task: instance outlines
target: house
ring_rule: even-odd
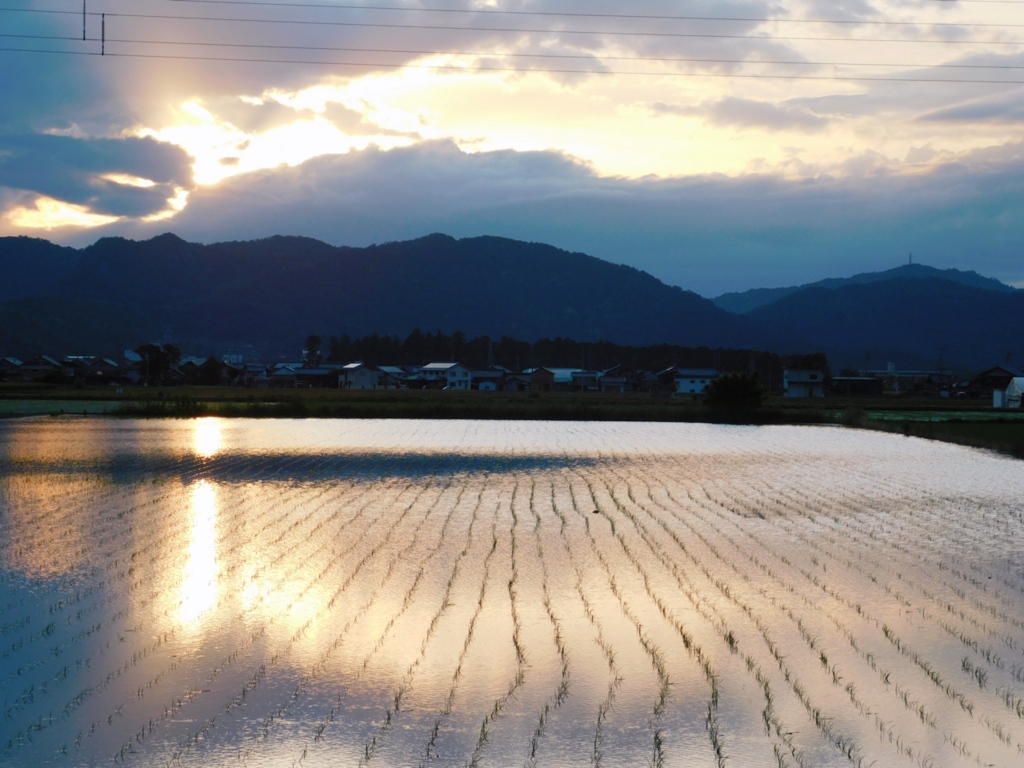
[[[51,357],[44,355],[40,355],[23,363],[20,369],[20,377],[22,381],[32,382],[51,381],[66,378],[67,373],[61,363]]]
[[[0,357],[0,381],[10,380],[12,381],[20,379],[20,370],[23,364],[22,361],[14,357]]]
[[[980,373],[975,376],[970,383],[968,391],[972,396],[986,398],[991,397],[996,390],[1005,391],[1013,379],[1020,376],[1019,372],[1012,371],[1000,366],[996,366]]]
[[[531,377],[524,374],[507,374],[503,380],[501,385],[502,391],[509,392],[523,392],[531,389]]]
[[[574,388],[575,383],[574,376],[582,371],[576,368],[548,367],[541,368],[530,368],[523,371],[523,375],[531,378],[531,391],[548,391],[553,390],[568,391]],[[548,373],[541,373],[537,383],[543,385],[550,379],[550,387],[546,390],[537,390],[533,385],[535,373],[544,371]]]
[[[126,383],[127,379],[125,372],[118,362],[110,358],[100,357],[94,359],[88,367],[86,371],[86,383],[91,384],[121,384]]]
[[[529,376],[529,390],[532,392],[548,392],[554,390],[556,378],[555,372],[551,369],[542,367],[529,370],[523,373]]]
[[[1007,388],[1002,394],[1002,407],[1013,408],[1022,408],[1022,395],[1024,395],[1024,377],[1014,377],[1010,382]]]
[[[632,391],[634,387],[632,372],[620,365],[616,365],[602,373],[598,381],[598,386],[601,393],[624,393]]]
[[[570,373],[570,389],[574,391],[600,391],[600,380],[604,373],[599,371],[573,370]],[[556,372],[556,383],[558,383],[558,377]]]
[[[302,365],[297,363],[292,364],[276,363],[268,375],[270,387],[295,387],[297,382],[296,371]]]
[[[482,391],[497,391],[502,389],[502,382],[506,375],[506,370],[498,368],[493,368],[485,370],[476,370],[471,372],[471,385],[472,389]]]
[[[421,369],[421,375],[428,388],[435,388],[469,390],[471,385],[471,372],[464,366],[455,362],[429,363]]]
[[[338,387],[343,389],[360,390],[368,390],[377,389],[379,384],[379,374],[376,368],[359,361],[342,366],[338,371]]]
[[[378,387],[384,389],[408,389],[408,373],[404,368],[397,366],[386,366],[377,366],[378,378]]]
[[[675,373],[676,387],[676,392],[680,394],[703,394],[712,381],[720,375],[716,369],[676,369]]]
[[[785,397],[794,398],[812,398],[825,397],[825,372],[815,369],[787,369],[783,370],[783,393]]]

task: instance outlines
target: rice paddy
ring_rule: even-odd
[[[59,418],[5,421],[0,430],[0,766],[708,766],[1010,766],[1024,764],[1024,476],[1018,461],[988,452],[894,435],[839,428],[636,423],[208,419],[157,421]]]

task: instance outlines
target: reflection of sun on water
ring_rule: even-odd
[[[196,427],[193,439],[193,446],[195,454],[202,458],[210,458],[220,451],[222,446],[220,421],[216,419],[201,419],[196,422]]]
[[[192,488],[192,506],[191,539],[181,590],[180,619],[187,624],[195,621],[216,603],[218,588],[218,568],[216,548],[216,524],[217,512],[215,487],[203,479]]]

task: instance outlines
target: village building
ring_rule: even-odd
[[[1024,377],[1013,377],[1005,390],[995,390],[993,393],[993,406],[999,408],[1022,408],[1022,395],[1024,395]]]
[[[20,359],[13,357],[0,357],[0,381],[16,381],[20,379],[21,369],[23,364]]]
[[[790,398],[817,398],[825,396],[825,375],[823,371],[815,369],[787,369],[783,373],[783,396]]]
[[[707,388],[719,375],[716,369],[676,369],[675,373],[676,383],[676,392],[680,394],[704,394]]]
[[[429,388],[436,388],[462,390],[469,390],[471,385],[471,372],[464,366],[456,362],[435,362],[422,367],[420,374]]]
[[[358,390],[372,390],[378,388],[380,376],[377,368],[367,365],[360,361],[356,361],[343,366],[338,371],[338,387],[343,389]]]

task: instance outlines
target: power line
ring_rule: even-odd
[[[580,54],[528,53],[484,51],[452,51],[417,49],[291,45],[248,43],[233,43],[117,38],[107,36],[105,42],[132,45],[153,45],[323,52],[384,54],[426,56],[450,56],[555,60],[596,61],[595,56]],[[743,59],[678,57],[623,56],[600,56],[599,61],[669,63],[688,63],[789,66],[954,69],[1024,70],[1024,65],[996,64],[962,64],[907,62],[876,62]],[[80,41],[77,37],[0,33],[0,38],[64,41]],[[87,38],[92,42],[101,42],[96,38]],[[577,70],[587,74],[591,70]],[[524,71],[545,71],[533,69]]]
[[[750,79],[773,80],[869,82],[955,84],[1024,85],[1024,80],[965,78],[932,78],[910,77],[772,74],[768,73],[672,72],[591,70],[546,68],[524,70],[520,68],[491,66],[466,67],[455,65],[364,62],[337,62],[317,60],[280,59],[131,53],[106,51],[103,55],[108,58],[125,58],[155,60],[276,64],[371,69],[418,70],[477,73],[524,73],[601,76],[633,76]],[[0,52],[10,52],[61,55],[102,55],[96,52],[38,49],[0,48]]]
[[[612,19],[621,20],[694,21],[851,25],[866,26],[919,26],[1001,28],[1010,27],[1024,27],[1024,24],[938,22],[919,22],[883,20],[759,17],[735,17],[692,15],[638,14],[553,11],[500,10],[491,8],[461,9],[383,5],[372,6],[349,4],[303,3],[287,3],[268,0],[170,0],[171,2],[207,5],[250,6],[261,7],[347,10],[434,14],[454,14],[478,16],[497,16]]]
[[[784,41],[797,42],[818,42],[928,44],[993,46],[1024,45],[1024,41],[974,40],[952,40],[932,38],[851,38],[828,36],[756,35],[733,34],[605,30],[555,30],[544,28],[517,28],[443,25],[398,24],[363,22],[296,20],[250,19],[233,17],[212,17],[123,13],[105,13],[109,18],[150,19],[164,21],[194,21],[228,23],[242,23],[272,25],[296,25],[310,27],[370,28],[394,30],[480,32],[519,34],[550,34],[675,39],[721,39],[754,40],[762,42]],[[27,11],[34,12],[78,14],[74,12],[46,11]],[[0,8],[0,12],[20,9]],[[90,16],[100,16],[91,11]]]
[[[818,42],[928,44],[993,46],[1024,45],[1024,41],[986,40],[954,40],[939,38],[857,37],[733,34],[701,32],[626,31],[622,30],[529,28],[416,24],[286,19],[255,19],[251,18],[109,12],[105,15],[112,18],[149,19],[160,21],[190,21],[224,23],[384,29],[395,30],[475,32],[518,34],[544,34],[683,39],[738,39],[763,41]],[[34,13],[78,16],[79,12],[41,9],[0,8],[0,12]],[[1003,28],[1024,28],[1024,24],[1012,25],[981,25]],[[88,12],[93,17],[104,15],[95,12]],[[185,2],[191,0],[172,0],[176,2]]]

